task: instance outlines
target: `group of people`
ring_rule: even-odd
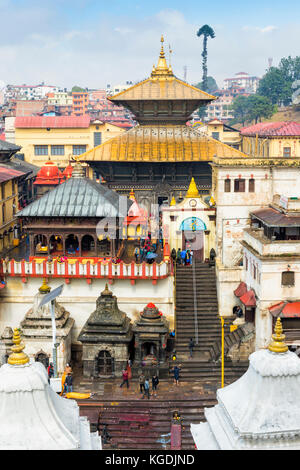
[[[180,250],[182,249],[178,248],[177,253],[174,247],[171,252],[171,257],[174,263],[178,265],[192,265],[193,255],[193,251],[190,249],[186,249]]]
[[[150,398],[150,389],[149,378],[146,378],[143,373],[139,376],[140,393],[143,394],[142,398],[145,398],[145,395],[149,400]],[[159,378],[155,373],[152,378],[152,392],[153,396],[157,396],[157,390],[159,382]]]

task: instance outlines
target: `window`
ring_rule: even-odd
[[[51,155],[64,155],[65,153],[64,149],[64,145],[51,145]]]
[[[224,192],[230,192],[231,190],[231,181],[228,177],[226,180],[225,178],[224,185]]]
[[[101,132],[94,132],[94,147],[96,147],[101,144],[101,140],[102,134]]]
[[[292,271],[284,271],[286,272],[282,272],[282,278],[281,282],[282,286],[293,286],[295,285],[295,281],[294,274],[296,274]]]
[[[286,157],[291,157],[291,147],[284,147],[283,150],[283,156]]]
[[[36,156],[44,155],[48,155],[48,145],[35,145],[34,148],[34,152]]]
[[[212,138],[216,140],[219,140],[219,132],[212,132]]]
[[[234,192],[245,192],[245,179],[235,179],[234,182]]]
[[[249,178],[249,192],[253,192],[251,193],[255,192],[255,181],[252,177],[250,180]]]
[[[80,155],[86,152],[86,145],[73,145],[73,155]]]

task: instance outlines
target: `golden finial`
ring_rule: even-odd
[[[129,199],[135,201],[136,200],[134,190],[132,187],[129,197]]]
[[[272,336],[273,341],[270,343],[268,349],[272,352],[279,353],[283,353],[287,351],[288,350],[288,346],[284,343],[285,335],[283,334],[283,330],[281,322],[280,317],[278,317],[275,326],[274,331],[276,332]]]
[[[43,282],[40,288],[39,287],[39,292],[43,294],[46,294],[50,292],[52,287],[48,286],[46,279],[44,277]]]
[[[157,67],[153,67],[151,75],[152,78],[157,79],[162,79],[168,77],[173,77],[173,73],[171,68],[172,67],[167,65],[167,61],[166,61],[163,43],[164,43],[164,38],[162,34],[161,39],[161,49],[158,62]]]
[[[104,291],[101,293],[101,296],[112,296],[112,292],[108,289],[108,284],[106,283]]]
[[[12,346],[11,351],[12,349],[12,353],[9,357],[7,362],[11,365],[23,365],[29,362],[29,357],[22,351],[25,347],[25,345],[21,343],[21,339],[20,332],[17,328],[14,329],[13,338],[14,346]]]
[[[174,196],[173,195],[171,202],[170,201],[170,206],[175,206],[176,205],[176,201]]]
[[[197,186],[195,182],[194,177],[192,177],[188,190],[185,197],[188,198],[200,198],[199,192]]]

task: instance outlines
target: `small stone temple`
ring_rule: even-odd
[[[126,366],[129,355],[129,348],[132,338],[132,333],[130,321],[126,314],[119,309],[116,296],[115,297],[106,284],[105,289],[98,298],[96,302],[96,309],[90,316],[77,339],[82,342],[83,346],[82,360],[83,362],[83,375],[89,377],[112,376],[121,376],[123,370]]]
[[[153,303],[149,303],[140,314],[133,326],[133,332],[135,336],[135,365],[139,364],[147,367],[151,366],[158,367],[165,363],[166,359],[166,348],[169,329],[169,326],[167,321],[157,307]]]
[[[285,335],[282,334],[281,318],[277,318],[275,332],[272,336],[273,340],[267,349],[257,350],[249,356],[250,364],[246,373],[237,381],[217,391],[218,404],[211,408],[205,408],[204,413],[207,421],[199,424],[191,424],[191,432],[198,450],[300,450],[300,359],[296,354],[288,350],[288,346],[284,342]]]
[[[34,297],[33,306],[26,314],[24,319],[21,323],[21,327],[23,336],[26,340],[26,344],[29,357],[35,361],[43,363],[46,368],[52,360],[53,351],[52,338],[52,328],[50,302],[40,308],[39,305],[45,294],[48,294],[51,290],[44,279],[42,286],[39,288],[39,292]],[[59,345],[57,349],[57,367],[58,373],[63,373],[66,364],[70,362],[71,356],[71,331],[75,320],[71,318],[69,312],[55,300],[54,306],[56,325],[56,338]]]

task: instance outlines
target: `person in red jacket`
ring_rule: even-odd
[[[122,386],[126,383],[128,389],[129,387],[129,383],[128,374],[127,370],[124,369],[122,373],[123,382],[121,383],[120,388],[122,388]]]

